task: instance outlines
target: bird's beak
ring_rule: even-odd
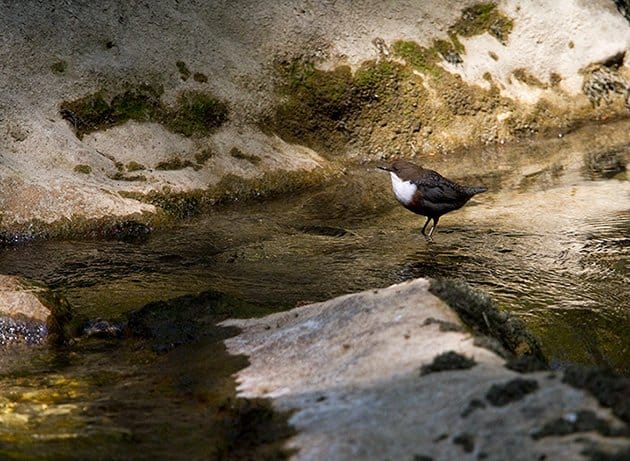
[[[387,166],[377,166],[377,168],[388,172],[391,172],[391,168]]]

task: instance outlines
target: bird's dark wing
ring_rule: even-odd
[[[425,200],[435,203],[442,203],[446,204],[451,203],[458,203],[461,199],[461,194],[459,186],[451,181],[445,178],[436,172],[431,170],[425,170],[425,171],[421,178],[417,179],[414,183],[419,189]]]

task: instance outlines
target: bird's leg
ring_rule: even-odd
[[[432,241],[431,235],[434,227],[435,227],[435,223],[433,226],[431,230],[429,235],[427,235],[426,230],[426,229],[429,223],[432,219],[431,217],[427,217],[427,219],[421,231],[421,232],[424,237],[428,242]]]
[[[433,225],[429,233],[428,237],[429,241],[432,241],[432,236],[437,227],[439,219],[439,217],[434,217],[433,220]]]

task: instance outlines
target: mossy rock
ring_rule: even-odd
[[[489,296],[482,292],[474,289],[461,280],[449,279],[431,280],[430,292],[439,297],[455,310],[465,324],[478,334],[490,337],[498,341],[506,351],[516,356],[527,355],[534,357],[543,363],[547,362],[536,338],[529,333],[522,322],[506,313],[499,311]]]
[[[108,128],[115,125],[115,120],[112,109],[105,99],[105,93],[101,91],[75,100],[61,103],[60,114],[73,125],[77,136],[80,140],[86,134],[94,131]]]
[[[380,104],[388,100],[389,96],[394,93],[400,79],[401,65],[390,61],[366,62],[353,75],[349,66],[341,66],[329,71],[317,69],[313,63],[300,60],[278,63],[277,68],[280,79],[277,89],[283,100],[273,115],[262,121],[261,126],[264,130],[269,128],[289,142],[301,143],[327,154],[337,154],[350,139],[353,126],[368,103]]]
[[[60,115],[74,127],[76,135],[80,139],[86,134],[96,131],[104,130],[131,120],[142,122],[155,122],[163,124],[169,130],[189,137],[209,135],[228,119],[228,109],[226,104],[208,92],[194,91],[185,91],[179,95],[174,107],[166,107],[161,100],[164,89],[160,86],[142,84],[134,86],[113,95],[110,100],[106,91],[102,90],[72,101],[64,101],[60,106]]]
[[[169,216],[180,218],[187,218],[197,215],[210,207],[242,201],[264,200],[290,193],[297,193],[320,186],[333,176],[328,169],[319,168],[306,171],[301,170],[289,171],[279,170],[265,173],[261,176],[253,178],[244,178],[231,174],[226,175],[216,184],[210,186],[204,190],[199,189],[186,192],[171,192],[170,190],[152,191],[146,194],[135,192],[121,192],[122,196],[149,203],[158,207]]]
[[[2,288],[0,292],[0,302],[2,309],[0,315],[0,345],[19,344],[32,345],[46,343],[53,345],[63,345],[77,336],[84,319],[75,313],[66,299],[57,293],[36,282],[18,277],[2,275],[0,281]]]

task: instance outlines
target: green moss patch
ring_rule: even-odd
[[[435,40],[430,48],[410,41],[398,41],[388,45],[391,54],[381,55],[378,60],[365,62],[353,72],[346,65],[330,70],[318,69],[315,63],[301,59],[276,63],[278,104],[272,114],[260,121],[263,130],[277,134],[286,141],[306,145],[329,157],[336,157],[349,151],[368,160],[448,151],[465,145],[502,143],[521,138],[557,133],[557,129],[569,128],[584,119],[593,117],[588,108],[568,108],[550,100],[542,99],[534,105],[523,105],[512,99],[502,96],[499,86],[488,72],[482,77],[489,85],[483,87],[465,82],[460,76],[451,73],[441,64],[451,58],[456,59],[460,49],[456,33],[451,32],[447,38]],[[556,74],[549,76],[549,82],[544,82],[525,70],[517,70],[511,78],[516,78],[528,85],[543,89],[557,87],[562,77]],[[584,86],[595,102],[604,97],[589,90],[595,83]]]
[[[184,61],[176,61],[176,66],[180,74],[181,79],[185,81],[190,77],[191,73]]]
[[[439,73],[439,69],[436,69],[435,64],[440,60],[437,49],[431,48],[426,48],[413,41],[404,41],[400,40],[393,43],[392,48],[394,55],[403,59],[410,65],[422,72],[426,74],[435,74]]]
[[[342,66],[330,71],[317,69],[313,62],[298,61],[277,63],[277,69],[281,80],[277,89],[283,100],[273,115],[262,122],[263,129],[270,129],[291,142],[298,142],[327,153],[333,154],[349,140],[352,127],[367,104],[380,103],[387,100],[397,86],[403,66],[393,62],[385,61],[364,63],[354,76],[348,66]]]
[[[200,165],[204,165],[208,160],[214,156],[214,152],[210,149],[209,148],[205,148],[205,149],[195,153],[194,157],[197,164]]]
[[[67,70],[68,66],[67,62],[60,60],[50,65],[50,67],[51,71],[57,74],[65,74]]]
[[[469,37],[482,34],[488,32],[496,38],[503,44],[506,44],[513,27],[513,21],[509,18],[500,12],[495,3],[487,2],[473,5],[464,9],[460,18],[456,23],[451,26],[450,31],[465,37]]]
[[[381,158],[419,153],[420,149],[442,149],[465,142],[490,142],[511,137],[510,127],[505,123],[488,127],[489,120],[501,113],[515,113],[516,105],[513,101],[501,96],[499,88],[488,73],[489,88],[466,83],[458,76],[451,73],[443,66],[444,61],[456,66],[463,61],[464,46],[458,39],[460,32],[467,34],[481,33],[501,19],[503,24],[507,22],[494,4],[481,4],[463,12],[467,21],[462,20],[451,27],[445,37],[437,38],[428,47],[409,40],[398,40],[386,46],[391,53],[380,55],[378,60],[365,62],[353,72],[346,65],[330,70],[318,69],[315,62],[302,58],[277,64],[279,102],[274,115],[262,121],[261,126],[277,134],[287,141],[304,144],[326,155],[335,155],[349,147],[366,152],[368,156],[375,154]]]
[[[126,167],[127,171],[132,172],[136,171],[145,170],[146,168],[144,165],[134,161],[130,161],[125,167]]]
[[[108,102],[106,101],[104,92],[101,91],[72,101],[62,103],[60,107],[60,113],[62,117],[71,123],[75,130],[77,136],[80,140],[84,134],[114,126],[116,122],[112,115],[112,110]]]
[[[169,159],[158,163],[155,167],[156,170],[166,171],[173,170],[180,170],[189,167],[196,169],[198,168],[198,164],[194,164],[188,160],[182,160],[179,156],[175,156]]]
[[[207,83],[208,81],[208,77],[204,74],[199,72],[195,72],[193,75],[193,78],[196,82],[201,83]]]
[[[302,142],[314,147],[320,147],[320,142],[327,146],[343,137],[343,133],[338,129],[338,124],[352,112],[354,106],[352,91],[352,76],[349,67],[342,67],[330,72],[317,70],[312,63],[299,61],[288,64],[284,64],[278,67],[286,82],[279,90],[286,96],[286,102],[279,107],[272,123],[281,133],[283,137],[293,141]],[[332,138],[331,142],[326,142],[324,138],[319,139],[319,132],[325,132]]]
[[[78,173],[85,174],[89,174],[93,171],[92,170],[91,166],[84,164],[79,164],[74,167],[74,171]]]
[[[128,120],[145,121],[152,121],[159,120],[163,115],[164,110],[160,101],[163,90],[161,87],[155,87],[148,85],[141,85],[127,90],[120,94],[115,95],[111,100],[110,104],[113,118],[117,124],[123,123]]]
[[[230,151],[230,155],[234,158],[245,160],[255,165],[259,164],[261,162],[261,158],[258,156],[253,154],[249,154],[242,151],[236,147],[233,147]]]
[[[548,85],[544,83],[525,69],[521,68],[516,68],[511,74],[518,80],[528,85],[543,89],[547,89]]]
[[[522,322],[506,313],[499,311],[492,301],[485,293],[473,289],[463,281],[447,279],[431,281],[430,291],[444,301],[457,312],[463,322],[478,334],[497,339],[507,351],[518,356],[523,355],[530,355],[545,363],[546,361],[538,342],[526,329]]]
[[[73,127],[79,140],[86,134],[119,125],[131,120],[142,122],[155,122],[160,123],[170,130],[188,137],[203,136],[210,134],[228,119],[228,106],[208,92],[194,91],[187,91],[180,94],[174,106],[167,106],[160,100],[164,90],[161,86],[137,85],[112,95],[103,90],[72,101],[64,101],[60,106],[60,113]]]
[[[227,120],[228,112],[227,105],[212,95],[208,93],[197,91],[187,91],[182,93],[178,96],[175,108],[165,114],[161,121],[172,131],[188,137],[195,136],[202,136],[210,134]]]
[[[147,180],[146,176],[142,175],[128,175],[121,171],[118,171],[112,175],[109,176],[109,178],[114,180],[121,181],[127,181],[131,182],[138,181],[143,182]]]

